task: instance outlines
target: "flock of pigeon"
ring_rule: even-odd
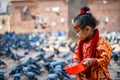
[[[5,61],[3,61],[2,58],[4,55],[4,58],[13,60],[14,62],[18,61],[20,63],[15,66],[11,68],[7,72],[10,77],[12,77],[12,80],[19,80],[23,79],[20,77],[24,76],[28,79],[26,80],[39,80],[41,79],[37,77],[42,74],[43,69],[44,70],[48,73],[45,80],[70,80],[70,75],[67,74],[63,68],[64,67],[67,65],[72,63],[71,58],[71,53],[74,52],[75,48],[77,45],[78,44],[72,41],[73,40],[68,40],[68,42],[66,38],[61,39],[60,37],[55,37],[54,39],[50,40],[50,37],[53,36],[51,33],[47,33],[29,34],[16,34],[13,32],[7,32],[4,34],[0,34],[0,71],[0,80],[10,80],[8,79],[10,78],[6,79],[6,77],[4,69],[10,65]],[[112,59],[115,61],[118,61],[120,57],[120,51],[116,52],[114,52],[115,47],[114,49],[113,47]],[[106,36],[106,39],[110,41],[114,39],[119,45],[120,40],[118,36],[117,39],[114,37]],[[64,53],[59,50],[59,47],[68,47],[69,51],[65,52]],[[52,45],[53,51],[51,52],[46,51],[45,47],[46,48],[50,48],[50,45]],[[20,53],[19,52],[15,53],[14,51],[18,51],[20,48],[24,51],[23,55]],[[35,54],[35,57],[25,57],[29,55],[33,55],[34,55]],[[31,54],[29,53],[32,51],[34,51],[38,53],[38,54],[33,53]],[[2,69],[1,66],[4,66]],[[13,64],[15,63],[11,63],[11,65]],[[58,47],[55,47],[56,46]]]
[[[7,60],[11,59],[15,62],[17,61],[20,63],[16,66],[13,66],[15,67],[9,69],[9,71],[6,71],[10,74],[7,74],[13,78],[12,80],[21,80],[21,77],[24,76],[28,79],[26,80],[41,80],[41,79],[37,77],[41,74],[43,69],[46,71],[47,71],[48,75],[46,76],[46,80],[70,80],[70,76],[62,68],[71,63],[71,54],[74,50],[77,44],[75,43],[71,40],[67,41],[67,40],[62,41],[56,38],[53,42],[53,40],[49,40],[49,37],[53,36],[49,33],[29,34],[16,34],[13,32],[7,32],[4,34],[0,34],[0,57],[4,56],[4,58],[10,58]],[[1,67],[0,72],[0,80],[6,80],[6,76],[4,70],[3,71]],[[62,46],[70,48],[69,49],[69,51],[63,54],[62,53],[58,48]],[[53,47],[53,51],[49,54],[44,48],[49,48],[50,46],[51,45],[57,45],[57,47]],[[4,62],[1,58],[0,60],[0,66],[6,66],[2,68],[4,68],[8,67],[10,64],[7,64],[5,60]],[[39,53],[34,57],[28,57],[28,58],[25,56],[31,55],[30,53],[32,50]],[[24,54],[22,55],[18,52],[19,53],[15,53],[14,50],[16,50],[17,51],[20,47],[24,52]],[[60,45],[55,44],[56,40],[59,44]],[[11,66],[13,64],[15,63],[11,63]],[[34,55],[34,53],[31,54]],[[22,59],[25,58],[24,60]],[[9,80],[8,78],[7,80]]]
[[[114,46],[113,48],[112,46],[112,54],[111,59],[116,63],[119,68],[120,64],[120,61],[119,63],[120,59],[120,32],[113,32],[105,34],[105,36],[104,36],[111,44],[112,45]],[[120,78],[120,72],[118,70],[117,73],[116,77],[119,78]],[[116,45],[117,44],[119,46],[115,46],[113,45],[115,44]],[[116,51],[116,47],[119,49],[117,50]],[[111,65],[112,67],[112,64]]]
[[[120,32],[111,32],[109,33],[103,33],[102,35],[112,44],[119,44],[120,46]]]

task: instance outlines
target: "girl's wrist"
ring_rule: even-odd
[[[72,63],[75,63],[79,61],[77,60],[79,59],[75,58],[73,60],[72,58]]]
[[[89,66],[97,64],[97,60],[94,58],[87,58],[83,60],[83,64],[87,67],[89,67]]]

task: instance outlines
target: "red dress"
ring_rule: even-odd
[[[110,45],[104,38],[100,37],[99,37],[96,45],[95,54],[94,58],[95,58],[97,62],[98,63],[89,67],[84,71],[80,73],[77,76],[76,80],[111,80],[110,77],[108,69],[108,66],[110,62],[111,57],[112,49]],[[92,40],[88,41],[90,42],[85,42],[82,47],[82,52],[83,50],[82,55],[83,55],[82,57],[83,59],[91,57],[89,55],[89,53],[90,49]],[[79,61],[79,62],[81,61],[80,56],[81,54],[79,52],[79,48],[81,47],[77,46],[74,53],[72,55],[72,59],[75,60]]]

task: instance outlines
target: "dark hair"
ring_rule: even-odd
[[[80,12],[80,14],[74,18],[74,22],[79,28],[83,29],[87,26],[89,26],[95,28],[97,26],[98,22],[95,18],[96,17],[92,16],[92,14],[88,11],[90,11],[89,7],[85,6],[81,8],[80,11],[82,10],[82,12]]]

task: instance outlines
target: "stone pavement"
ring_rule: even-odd
[[[116,64],[120,62],[118,61],[117,63],[115,62],[111,59],[110,66],[109,64],[109,69],[110,75],[112,80],[120,80],[120,76],[118,79],[117,72],[120,72],[120,66],[119,66]]]
[[[9,76],[8,72],[9,74],[9,70],[10,70],[14,67],[20,63],[15,61],[14,62],[11,58],[3,56],[1,57],[0,58],[1,60],[6,61],[4,62],[8,65],[4,68],[0,68],[1,71],[2,69],[5,73],[6,80],[13,80],[13,76]],[[109,67],[110,75],[112,80],[120,80],[120,78],[117,78],[117,72],[119,71],[120,73],[120,66],[118,66],[111,58],[111,61]],[[46,80],[48,73],[45,69],[42,69],[41,72],[41,74],[37,76],[39,80]],[[31,51],[30,51],[29,55],[26,55],[26,57],[22,59],[21,58],[21,62],[29,58],[30,57],[34,57],[39,54],[39,52]],[[20,49],[16,51],[13,52],[19,53],[17,54],[23,55],[23,53],[24,53],[22,49]],[[23,75],[21,79],[24,80],[29,80],[24,76]],[[76,76],[72,75],[70,80],[74,80],[74,77]],[[46,53],[49,55],[51,52]],[[61,48],[60,48],[61,50],[63,49]],[[66,51],[68,50],[67,48]],[[120,62],[119,60],[118,63]]]

